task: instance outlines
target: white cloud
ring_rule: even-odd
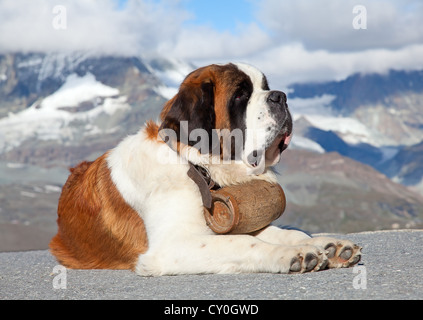
[[[67,26],[66,30],[56,30],[52,24],[54,17],[53,8],[58,4],[57,0],[0,0],[0,52],[11,51],[64,51],[91,50],[107,53],[150,56],[160,55],[192,61],[199,65],[218,62],[239,61],[254,64],[265,72],[276,87],[299,81],[342,79],[354,72],[384,72],[391,68],[404,69],[423,68],[423,25],[420,21],[423,15],[423,3],[413,0],[363,0],[359,2],[367,7],[368,22],[366,30],[354,30],[352,26],[353,14],[352,9],[358,2],[354,0],[321,0],[317,1],[301,0],[264,0],[253,3],[258,21],[239,25],[237,30],[232,32],[219,32],[209,25],[197,26],[185,23],[192,14],[184,9],[183,0],[171,0],[153,1],[131,0],[122,8],[118,8],[118,0],[61,0],[60,4],[66,8]]]
[[[175,55],[179,58],[198,61],[203,61],[230,60],[255,54],[267,46],[268,46],[271,40],[268,34],[267,34],[255,24],[240,26],[239,31],[235,34],[228,32],[221,33],[208,26],[193,27],[182,29],[180,33],[176,36],[174,40],[169,40],[165,41],[159,46],[161,54],[171,54]]]
[[[93,1],[63,1],[62,4],[66,9],[67,23],[67,28],[58,30],[54,28],[52,23],[54,18],[53,9],[57,4],[57,2],[46,0],[31,1],[25,0],[12,1],[4,0],[0,2],[0,32],[2,36],[0,39],[0,48],[4,51],[18,51],[22,50],[33,51],[64,50],[82,50],[87,49],[91,46],[104,47],[111,43],[113,35],[116,33],[114,29],[113,21],[118,18],[118,13],[114,12],[111,1],[104,1],[102,11],[100,12]]]
[[[66,29],[54,29],[53,22],[58,15],[52,12],[57,4],[57,0],[0,0],[0,52],[11,51],[68,51],[87,50],[128,55],[154,56],[158,53],[180,59],[200,61],[226,59],[230,60],[253,54],[268,45],[271,39],[268,34],[254,23],[247,25],[239,24],[236,32],[219,32],[208,25],[198,26],[183,23],[191,17],[178,0],[163,0],[159,2],[129,0],[124,8],[119,9],[116,0],[64,0],[60,2],[66,11]]]
[[[307,49],[314,50],[322,49],[333,51],[352,51],[382,48],[397,49],[404,46],[423,42],[423,26],[421,22],[423,15],[423,3],[416,0],[344,0],[340,1],[328,0],[311,1],[307,0],[262,0],[257,7],[257,17],[273,34],[275,38],[285,42],[301,41]],[[367,30],[357,30],[353,28],[353,20],[359,13],[353,14],[353,8],[358,4],[363,5],[367,13]]]
[[[179,8],[177,2],[170,0],[166,0],[156,4],[148,1],[142,1],[130,0],[123,10],[118,10],[117,2],[112,0],[62,0],[59,4],[65,8],[66,22],[66,29],[56,29],[52,23],[59,13],[52,12],[58,2],[53,0],[0,0],[0,51],[62,51],[91,50],[108,53],[114,53],[130,55],[138,54],[144,51],[148,53],[155,50],[162,39],[172,38],[177,34],[187,14]]]
[[[259,66],[267,75],[270,81],[270,85],[281,87],[294,82],[310,81],[341,80],[354,73],[370,73],[374,72],[379,73],[385,73],[391,69],[404,70],[408,70],[423,69],[423,45],[411,45],[397,50],[381,49],[374,49],[361,51],[347,52],[332,52],[325,50],[318,50],[312,51],[306,50],[302,44],[290,44],[272,48],[250,58],[250,62],[255,65]]]
[[[268,43],[270,37],[255,24],[245,25],[239,25],[238,30],[235,34],[228,32],[220,32],[207,25],[201,26],[183,25],[190,15],[177,0],[165,0],[158,2],[129,0],[125,7],[119,10],[116,0],[64,0],[60,2],[66,11],[66,29],[55,29],[52,22],[58,14],[52,12],[57,4],[57,0],[0,0],[0,51],[61,51],[92,50],[101,52],[131,55],[141,54],[145,56],[158,54],[169,55],[178,58],[191,60],[202,59],[218,59],[227,57],[234,58],[255,52]]]

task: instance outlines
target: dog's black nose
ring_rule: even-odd
[[[274,103],[279,104],[286,103],[286,98],[287,100],[285,93],[284,93],[280,91],[271,91],[268,96],[267,98],[267,102],[270,103]]]

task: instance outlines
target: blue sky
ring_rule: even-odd
[[[188,26],[193,25],[208,25],[220,32],[226,32],[237,33],[239,24],[248,24],[255,21],[253,12],[254,8],[253,0],[181,0],[181,6],[192,15],[189,20],[184,23]],[[128,1],[129,0],[117,0],[120,9],[124,9]],[[150,0],[155,3],[160,3],[160,0]]]
[[[253,6],[251,1],[241,0],[187,0],[183,2],[186,9],[194,14],[194,19],[190,21],[190,23],[197,24],[209,24],[215,29],[222,32],[228,31],[236,33],[238,24],[247,24],[255,20],[254,19],[252,10]]]

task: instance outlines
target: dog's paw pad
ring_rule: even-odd
[[[353,253],[353,249],[349,246],[345,246],[342,250],[342,251],[339,256],[341,259],[346,260],[346,261],[350,259]]]
[[[308,253],[305,258],[304,260],[305,266],[305,271],[308,272],[314,269],[317,265],[319,261],[318,257],[314,254],[312,253]]]
[[[325,255],[323,250],[313,246],[306,246],[304,247],[300,247],[298,254],[291,259],[289,271],[291,273],[297,273],[312,272],[324,269],[328,266],[328,260],[326,255]]]
[[[335,244],[334,243],[330,243],[325,246],[326,254],[328,258],[333,258],[335,255],[337,249]]]
[[[329,259],[329,267],[339,268],[340,267],[349,267],[354,265],[358,263],[361,259],[361,247],[357,245],[344,242],[339,242],[337,246],[337,250],[334,256]]]
[[[302,268],[302,260],[303,260],[302,256],[298,255],[297,257],[292,258],[290,268],[290,272],[295,272],[293,273],[300,272]]]

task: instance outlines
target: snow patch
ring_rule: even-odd
[[[26,197],[32,198],[36,198],[36,194],[29,192],[24,191],[20,191],[20,195]]]
[[[294,121],[302,116],[307,115],[333,116],[330,106],[331,102],[337,97],[333,95],[324,94],[324,95],[311,98],[297,98],[289,99],[288,97],[288,102],[289,108],[293,115]]]
[[[7,168],[14,169],[20,169],[25,167],[25,164],[21,163],[8,163],[6,164]]]
[[[346,142],[352,144],[364,143],[368,143],[373,144],[372,137],[372,133],[364,124],[357,120],[353,118],[347,117],[335,117],[315,115],[309,115],[304,117],[315,127],[322,130],[327,131],[333,131],[339,133],[342,139]]]
[[[73,129],[68,125],[74,120],[88,122],[103,113],[111,115],[120,110],[125,110],[131,108],[126,102],[126,97],[116,97],[119,93],[118,89],[107,86],[97,81],[92,74],[88,73],[82,78],[75,74],[69,75],[63,85],[54,93],[43,100],[35,102],[31,107],[15,114],[10,113],[7,117],[0,119],[0,153],[9,151],[17,147],[23,142],[31,138],[35,138],[39,140],[58,140],[62,142],[72,140],[74,134]],[[69,107],[77,107],[80,103],[89,101],[93,104],[93,108],[87,111],[69,112],[62,108]]]
[[[85,76],[81,77],[75,74],[72,74],[67,77],[66,81],[61,88],[51,95],[44,99],[40,106],[43,109],[57,109],[61,107],[74,107],[85,101],[90,101],[97,97],[108,97],[118,95],[119,91],[118,89],[109,87],[101,83],[96,81],[94,75],[88,72]]]
[[[294,134],[290,144],[290,149],[297,149],[308,150],[314,152],[323,154],[325,151],[319,144],[315,142],[310,139],[300,136]]]
[[[156,87],[155,91],[160,95],[167,99],[173,98],[177,94],[180,85],[188,74],[192,72],[194,68],[194,66],[182,61],[175,59],[167,59],[166,63],[171,64],[161,69],[154,68],[147,64],[147,67],[151,73],[153,73],[159,78],[163,85]]]
[[[178,90],[178,88],[174,87],[160,86],[155,88],[156,93],[167,99],[171,99],[172,98],[177,94]]]
[[[45,189],[45,193],[60,193],[62,190],[62,188],[58,186],[52,185],[45,185],[44,188]]]
[[[296,98],[288,100],[288,103],[293,116],[294,121],[302,117],[310,123],[313,127],[326,131],[331,131],[335,132],[347,143],[354,145],[362,143],[366,143],[376,146],[382,146],[384,141],[376,131],[370,129],[357,119],[350,117],[340,117],[335,115],[330,106],[331,102],[336,98],[336,96],[324,94],[324,95],[306,99],[300,98]]]
[[[39,57],[35,57],[37,58],[29,59],[29,60],[18,63],[17,66],[19,68],[28,68],[33,67],[39,65],[43,62],[43,59]]]

